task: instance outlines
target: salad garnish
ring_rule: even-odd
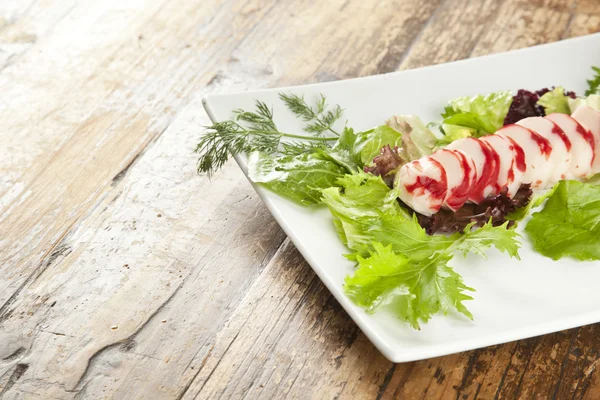
[[[249,153],[253,151],[262,151],[269,154],[278,154],[289,155],[298,154],[315,147],[315,143],[323,143],[337,141],[336,137],[321,136],[325,130],[337,134],[331,127],[343,112],[337,105],[333,111],[327,110],[326,99],[322,95],[317,103],[315,111],[308,107],[302,98],[297,96],[281,97],[293,112],[301,116],[304,121],[308,123],[305,130],[313,135],[287,133],[279,131],[274,121],[272,110],[263,102],[256,100],[255,111],[234,110],[234,117],[228,121],[219,122],[207,127],[194,152],[199,153],[198,172],[210,175],[222,167],[232,154]],[[290,138],[296,141],[282,145],[282,138]]]
[[[494,133],[504,125],[504,120],[511,105],[512,97],[510,91],[500,91],[483,96],[479,95],[471,97],[463,96],[449,102],[442,114],[443,120],[441,127],[441,131],[445,134],[440,143],[447,144],[457,139],[465,137],[479,137]]]
[[[525,230],[532,241],[536,250],[546,256],[556,260],[569,255],[579,260],[600,260],[600,186],[571,180],[558,183],[554,193],[548,200],[543,210],[533,214],[531,219],[526,225]]]
[[[393,116],[383,125],[361,132],[339,124],[344,112],[340,106],[329,106],[321,94],[311,106],[303,97],[288,93],[279,96],[284,105],[305,123],[302,134],[281,132],[275,125],[272,108],[257,100],[255,111],[234,110],[233,119],[208,126],[197,147],[199,173],[213,174],[233,155],[248,154],[248,175],[251,180],[297,203],[307,206],[324,205],[330,210],[335,230],[350,252],[344,256],[356,263],[356,271],[345,279],[344,290],[353,301],[371,313],[385,305],[416,329],[435,314],[454,310],[473,318],[463,302],[473,298],[467,293],[474,291],[449,264],[456,253],[473,253],[485,257],[487,249],[493,246],[512,257],[519,258],[520,236],[514,229],[518,222],[525,225],[524,231],[538,252],[550,258],[573,257],[580,260],[600,260],[600,175],[590,176],[599,167],[600,149],[596,129],[600,107],[600,68],[592,67],[595,74],[583,98],[559,86],[535,91],[520,90],[514,95],[506,91],[451,100],[441,115],[442,121],[425,124],[415,115]],[[429,193],[437,206],[427,203],[417,204],[412,197]],[[549,171],[539,168],[550,162],[565,163],[563,167]],[[406,192],[408,175],[416,179],[413,191]],[[432,169],[426,171],[421,163],[430,164]],[[456,178],[457,171],[461,173],[462,185]],[[517,174],[522,180],[511,184]],[[414,169],[406,176],[408,165]],[[551,189],[543,189],[557,181]],[[571,157],[570,151],[580,152]]]

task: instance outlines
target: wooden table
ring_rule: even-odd
[[[236,165],[230,163],[210,181],[196,174],[193,148],[207,119],[199,100],[205,94],[334,80],[418,67],[555,41],[600,30],[600,0],[486,0],[377,1],[171,0],[1,0],[0,15],[0,397],[55,399],[78,398],[167,399],[186,398],[421,398],[482,399],[524,397],[600,399],[599,344],[600,324],[526,340],[420,362],[394,365],[382,357],[339,306],[268,213]]]

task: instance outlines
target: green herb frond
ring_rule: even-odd
[[[339,133],[334,130],[333,126],[338,119],[342,116],[343,110],[337,105],[333,107],[333,110],[327,110],[328,106],[324,95],[320,94],[319,98],[314,109],[306,103],[303,96],[299,96],[294,94],[279,93],[279,97],[291,111],[304,121],[310,123],[303,129],[307,132],[320,135],[327,130],[339,136]]]
[[[324,124],[306,131],[316,135],[302,135],[280,132],[273,118],[273,110],[262,101],[256,100],[254,112],[234,109],[232,119],[216,123],[206,128],[195,150],[199,157],[197,167],[198,173],[210,176],[224,165],[231,155],[260,151],[269,154],[300,154],[327,147],[327,142],[336,141],[335,137],[320,137],[321,133],[329,128],[341,115],[341,109],[338,105],[332,110],[326,111],[325,97],[321,96],[314,110],[307,105],[302,98],[292,95],[279,95],[282,99],[286,98],[294,104],[295,113],[300,116],[302,112],[307,116],[312,113],[310,118],[305,121],[315,121],[311,124]],[[282,143],[282,137],[299,139],[290,143]]]
[[[329,110],[321,115],[321,117],[316,119],[314,122],[306,126],[305,131],[315,133],[321,133],[328,130],[333,132],[332,128],[333,124],[342,116],[343,110],[339,106],[335,106],[333,110]]]
[[[250,112],[239,109],[233,111],[236,120],[249,124],[249,129],[271,131],[278,131],[277,127],[273,119],[273,112],[264,102],[257,100],[255,106],[257,111],[253,112]]]
[[[595,73],[595,75],[592,79],[588,80],[587,81],[588,85],[588,89],[585,93],[586,97],[587,96],[594,94],[600,94],[600,67],[593,66],[592,68]]]
[[[254,151],[274,152],[279,145],[282,135],[280,132],[263,132],[248,130],[234,120],[227,121],[216,123],[208,127],[196,147],[195,152],[200,155],[197,166],[198,173],[211,175],[225,164],[229,158],[230,153],[234,155]]]
[[[320,106],[318,103],[316,113],[305,101],[303,96],[299,96],[294,94],[290,94],[280,93],[279,97],[291,111],[299,117],[304,121],[311,121],[317,117]]]

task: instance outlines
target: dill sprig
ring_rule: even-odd
[[[326,97],[321,94],[314,109],[306,103],[303,96],[299,96],[294,94],[279,93],[279,97],[286,105],[290,110],[304,121],[309,122],[304,129],[307,132],[319,135],[326,131],[330,131],[339,137],[339,133],[332,128],[333,124],[342,116],[343,109],[337,105],[331,110],[327,110]]]
[[[256,112],[249,112],[239,109],[233,111],[236,120],[248,123],[249,128],[258,131],[279,131],[273,120],[273,111],[263,102],[256,99]]]
[[[600,94],[600,67],[593,66],[592,68],[595,73],[595,75],[592,79],[588,80],[587,81],[589,87],[585,94],[587,96],[594,94]]]
[[[194,151],[199,155],[197,167],[198,173],[210,175],[209,177],[226,163],[231,155],[260,151],[270,154],[280,153],[284,154],[295,155],[314,151],[319,148],[325,148],[327,143],[338,139],[334,137],[328,137],[292,134],[279,131],[273,119],[273,111],[264,102],[256,100],[254,112],[237,109],[233,111],[234,117],[229,120],[215,123],[207,127]],[[328,116],[326,110],[325,97],[321,96],[317,104],[315,118],[305,120],[320,124],[326,123],[330,127],[341,115],[341,109],[336,106],[340,111]],[[298,139],[288,143],[282,142],[282,138]],[[318,129],[306,132],[320,133],[328,129]],[[286,101],[287,106],[297,115],[299,115],[290,106]],[[312,109],[302,100],[307,109]]]

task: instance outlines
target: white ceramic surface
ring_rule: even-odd
[[[473,300],[465,303],[474,316],[473,322],[459,314],[437,315],[417,332],[385,310],[371,316],[356,306],[344,295],[342,288],[344,278],[354,267],[341,255],[349,251],[337,238],[328,210],[300,207],[260,187],[254,187],[278,222],[320,278],[375,346],[391,361],[404,362],[444,355],[553,332],[600,321],[600,262],[580,262],[570,259],[554,261],[535,253],[525,237],[519,262],[492,249],[488,253],[489,258],[456,256],[451,264],[463,277],[466,284],[476,289]],[[425,122],[439,119],[439,115],[447,101],[459,96],[481,94],[499,90],[536,89],[559,85],[583,95],[593,65],[600,65],[600,33],[588,36],[520,50],[418,69],[356,79],[242,93],[211,95],[202,101],[212,121],[221,121],[231,117],[231,111],[237,108],[252,109],[255,98],[273,106],[276,124],[284,131],[301,132],[301,125],[276,97],[279,92],[293,92],[313,101],[319,93],[325,94],[330,104],[338,104],[345,109],[344,117],[352,128],[362,130],[380,125],[393,114],[416,114]],[[244,157],[237,157],[240,167],[246,171]]]

